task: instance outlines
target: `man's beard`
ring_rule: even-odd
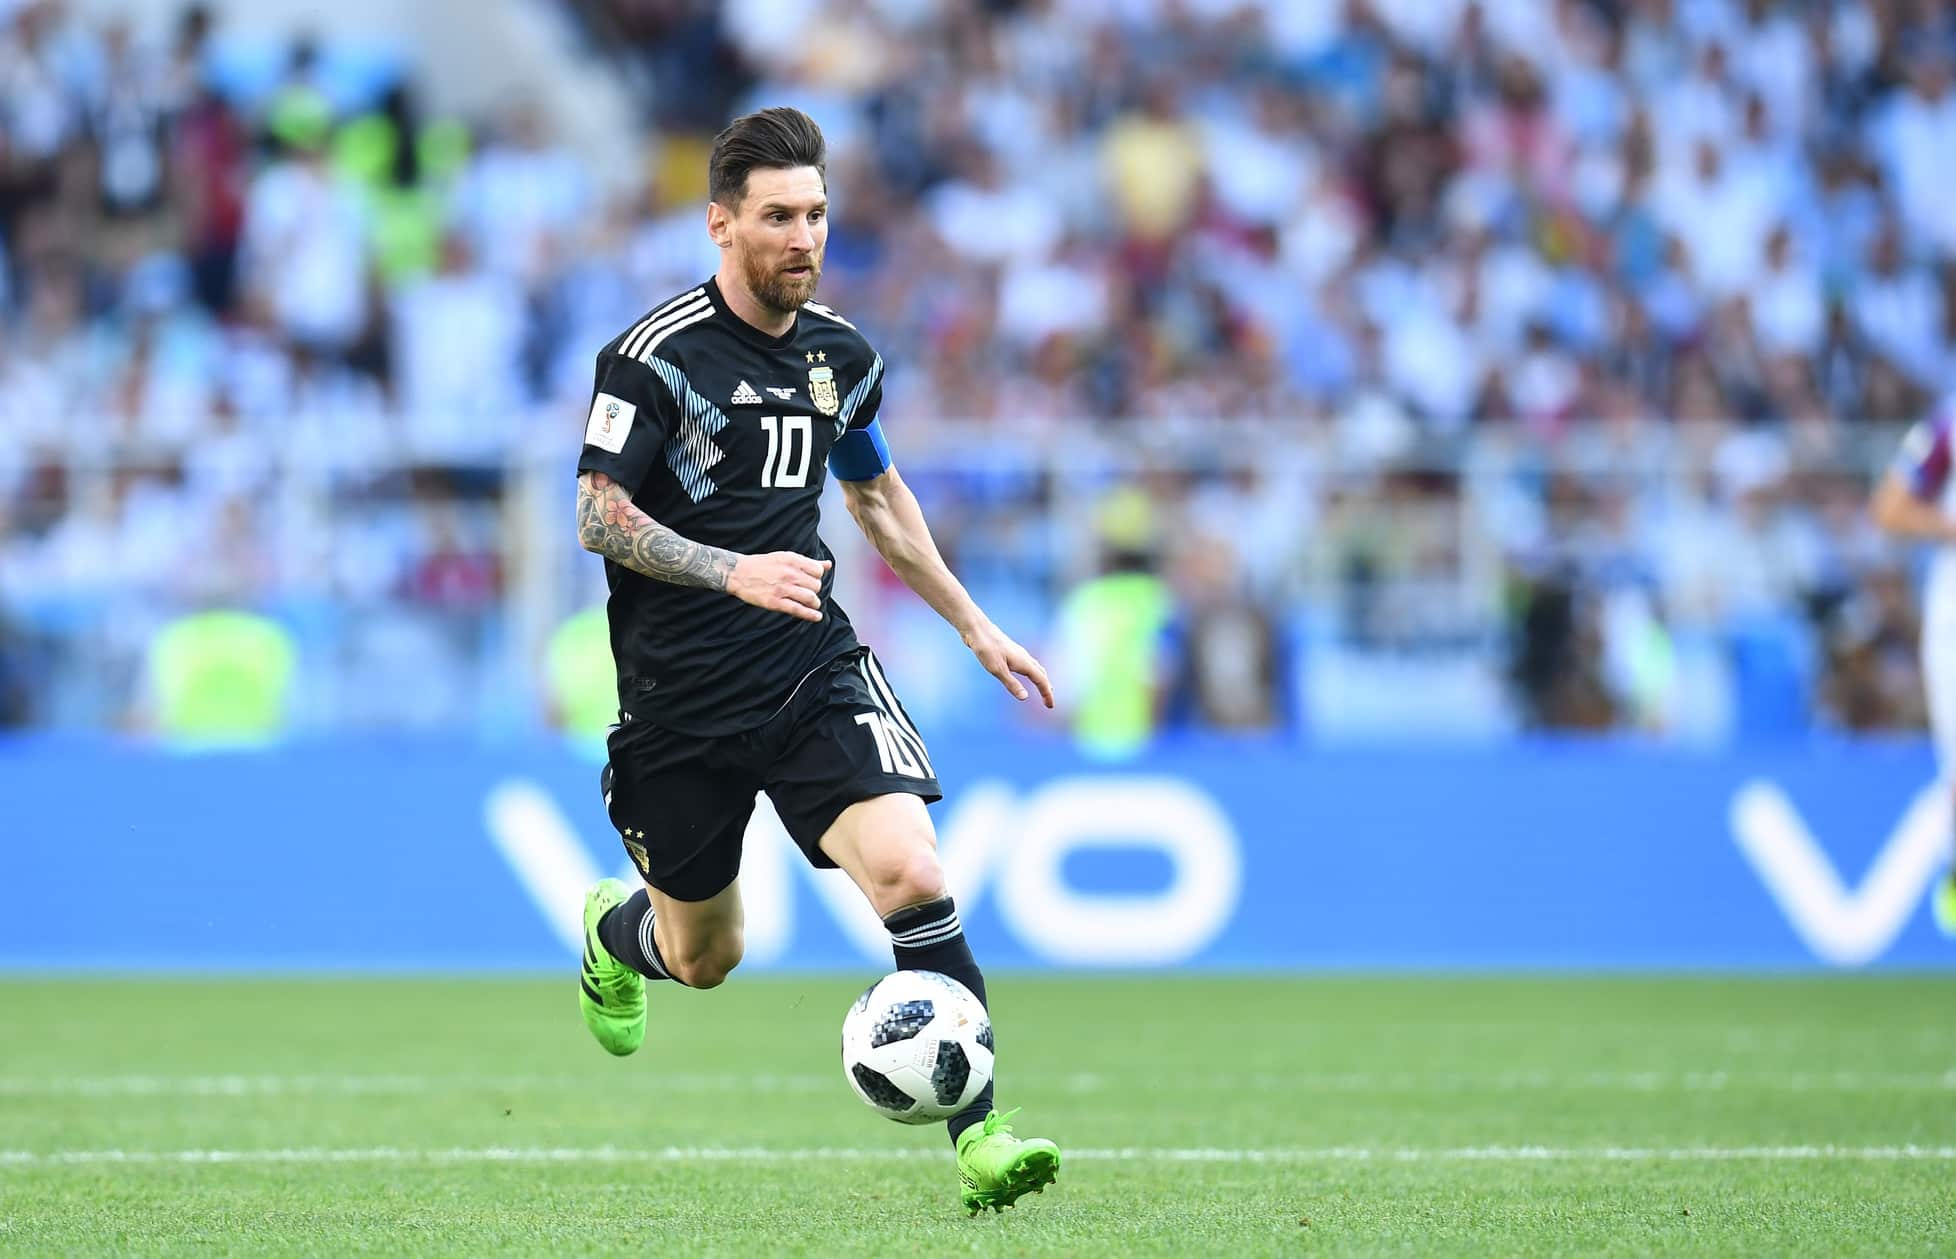
[[[762,263],[751,257],[743,260],[743,270],[749,290],[760,304],[772,310],[785,314],[797,311],[814,296],[820,278],[821,262],[817,255],[809,255],[806,260],[809,272],[799,277],[787,275],[775,267]]]

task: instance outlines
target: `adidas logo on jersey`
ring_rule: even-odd
[[[731,398],[731,405],[754,405],[762,402],[761,395],[746,381],[742,380]]]

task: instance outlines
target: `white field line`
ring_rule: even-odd
[[[1592,1091],[1637,1093],[1751,1091],[1803,1093],[1956,1092],[1956,1068],[1939,1072],[1789,1072],[1718,1070],[1628,1072],[1384,1073],[1210,1073],[1176,1080],[1178,1091],[1261,1091],[1273,1093],[1363,1093]],[[0,1097],[259,1097],[271,1095],[407,1095],[464,1092],[572,1092],[593,1088],[595,1080],[577,1075],[460,1074],[432,1076],[400,1074],[297,1074],[0,1076]],[[840,1071],[830,1074],[654,1072],[659,1088],[671,1092],[813,1093],[833,1090]],[[1035,1087],[1076,1095],[1122,1092],[1150,1085],[1154,1078],[1144,1073],[1065,1073],[1030,1082]]]
[[[0,1077],[0,1097],[258,1097],[270,1095],[403,1095],[493,1091],[564,1092],[588,1089],[601,1082],[571,1075],[461,1074],[431,1076],[383,1074],[305,1074],[283,1075],[234,1074],[191,1076],[139,1075]],[[836,1076],[760,1074],[744,1078],[733,1073],[659,1073],[656,1078],[661,1088],[676,1092],[749,1091],[760,1093],[829,1090],[842,1078],[838,1069]]]
[[[0,1169],[103,1165],[405,1164],[435,1166],[486,1164],[657,1164],[734,1163],[763,1165],[814,1162],[873,1162],[940,1161],[944,1154],[935,1148],[852,1148],[670,1147],[641,1149],[603,1147],[335,1148],[135,1150],[113,1149],[38,1151],[0,1150]],[[1879,1146],[1800,1145],[1796,1146],[1558,1148],[1543,1146],[1492,1146],[1443,1149],[1295,1148],[1182,1148],[1150,1147],[1068,1149],[1064,1156],[1070,1162],[1145,1162],[1250,1164],[1375,1163],[1797,1162],[1801,1161],[1956,1162],[1956,1146],[1883,1145]]]

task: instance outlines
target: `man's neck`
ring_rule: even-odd
[[[729,310],[744,322],[771,337],[782,337],[794,326],[796,315],[794,311],[780,312],[764,305],[754,298],[738,275],[732,261],[725,260],[716,277],[717,286]]]

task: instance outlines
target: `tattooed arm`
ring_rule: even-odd
[[[584,472],[579,479],[578,508],[579,534],[582,547],[646,576],[669,583],[724,591],[739,557],[728,551],[695,543],[666,528],[636,507],[626,489],[602,472]]]
[[[820,584],[830,561],[818,561],[789,552],[744,555],[692,541],[667,528],[637,507],[626,489],[604,473],[591,471],[580,473],[578,495],[579,540],[584,548],[654,580],[729,593],[754,606],[811,620],[820,620]]]

